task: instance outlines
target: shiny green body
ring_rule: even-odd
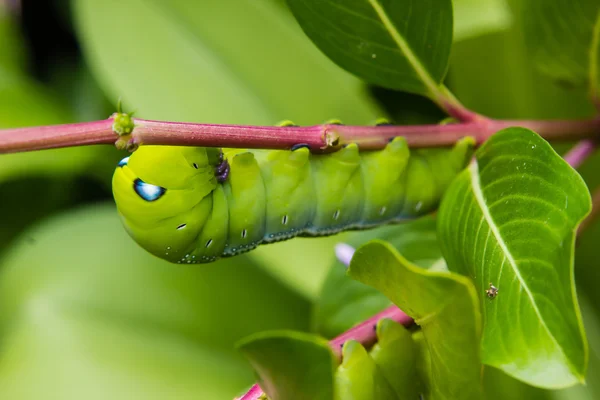
[[[118,209],[128,231],[140,245],[155,255],[173,262],[184,263],[210,262],[224,256],[232,256],[252,249],[261,244],[302,236],[330,235],[347,229],[363,229],[414,218],[435,210],[447,186],[469,161],[473,150],[473,139],[462,139],[451,149],[409,150],[404,138],[396,138],[380,151],[359,152],[357,145],[350,145],[333,154],[313,155],[304,147],[293,151],[269,151],[227,150],[223,153],[231,169],[224,183],[217,180],[214,172],[219,162],[217,149],[187,147],[143,146],[117,168],[113,180],[113,190]]]

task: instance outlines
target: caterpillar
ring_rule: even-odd
[[[130,156],[119,162],[113,177],[113,192],[118,211],[126,229],[138,244],[156,256],[177,263],[204,263],[246,252],[260,245],[301,236],[331,235],[344,230],[365,229],[388,223],[395,223],[430,213],[436,208],[443,193],[452,180],[466,165],[473,154],[474,140],[466,136],[449,149],[410,150],[404,138],[396,137],[382,150],[360,152],[356,144],[350,144],[335,153],[318,155],[312,154],[306,146],[299,145],[291,150],[250,150],[166,146],[141,146]]]

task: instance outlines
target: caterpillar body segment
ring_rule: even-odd
[[[452,149],[409,150],[404,138],[396,137],[383,150],[362,152],[353,143],[333,154],[315,155],[302,145],[292,151],[247,150],[165,146],[142,146],[129,157],[120,162],[113,177],[113,191],[118,210],[129,233],[142,247],[159,257],[178,263],[204,263],[250,250],[261,244],[289,239],[293,237],[330,235],[344,230],[369,228],[388,223],[393,223],[427,214],[436,208],[445,189],[459,172],[465,167],[473,153],[474,141],[470,138],[461,139]]]

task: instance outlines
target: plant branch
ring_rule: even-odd
[[[310,126],[254,126],[202,124],[131,119],[134,125],[133,132],[117,134],[115,128],[115,119],[127,114],[115,114],[106,120],[71,124],[0,130],[0,154],[85,145],[124,143],[131,148],[141,145],[172,145],[218,147],[274,149],[290,149],[296,145],[307,145],[314,153],[335,151],[345,144],[356,143],[363,149],[370,150],[383,148],[392,137],[404,136],[410,146],[415,148],[452,146],[461,137],[472,136],[479,145],[500,129],[515,126],[522,126],[533,130],[549,141],[571,141],[597,138],[600,134],[600,119],[582,120],[494,120],[470,112],[464,116],[465,122],[443,124],[398,126],[394,125],[366,126],[352,126],[329,124]]]
[[[112,130],[113,121],[111,117],[110,119],[91,122],[33,127],[0,130],[0,154],[30,151],[54,148],[73,147],[77,146],[101,144],[114,144],[118,136]]]
[[[345,342],[349,340],[356,340],[365,346],[369,346],[375,343],[377,339],[376,334],[376,329],[377,324],[380,320],[385,318],[390,319],[402,325],[407,326],[411,325],[413,323],[413,319],[400,310],[397,306],[391,306],[390,307],[343,333],[330,341],[330,344],[334,353],[341,359],[342,353],[342,348]]]

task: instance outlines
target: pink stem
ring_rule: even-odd
[[[345,144],[356,143],[364,149],[378,149],[384,147],[392,137],[403,136],[411,147],[431,147],[450,146],[463,136],[473,136],[479,144],[501,129],[513,126],[522,126],[533,130],[548,140],[570,141],[595,138],[600,134],[600,119],[584,120],[531,121],[525,120],[495,120],[477,115],[463,122],[440,125],[377,126],[349,126],[328,124],[302,127],[253,126],[186,123],[134,119],[135,126],[132,135],[123,137],[134,145],[142,144],[274,149],[291,149],[294,145],[305,144],[314,152],[335,151]],[[113,117],[106,120],[71,124],[0,130],[0,154],[7,153],[96,144],[113,144],[119,138],[112,130]]]
[[[259,385],[258,384],[254,384],[243,396],[235,399],[233,400],[254,400],[259,399],[263,392]]]
[[[413,319],[407,315],[396,306],[390,306],[390,307],[370,318],[362,322],[358,325],[352,328],[330,341],[331,348],[337,356],[341,358],[343,344],[349,340],[355,340],[366,346],[368,346],[375,343],[377,338],[375,328],[379,320],[386,318],[390,319],[402,325],[407,326],[413,324]]]
[[[101,144],[113,144],[117,140],[117,136],[112,130],[113,119],[108,119],[99,121],[69,124],[9,129],[0,130],[0,154],[56,148]]]
[[[596,142],[592,140],[583,140],[575,145],[564,157],[564,160],[574,168],[580,167],[583,162],[595,151],[596,147]]]

